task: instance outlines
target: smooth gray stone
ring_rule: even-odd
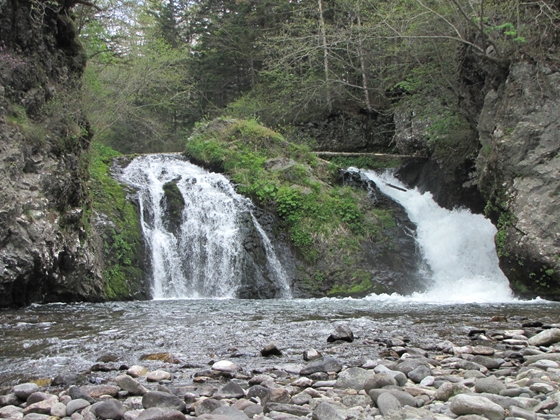
[[[536,413],[516,406],[511,406],[509,409],[511,417],[520,418],[522,418],[528,420],[537,420],[537,416]]]
[[[66,406],[66,416],[70,416],[75,412],[79,411],[91,405],[89,401],[87,401],[84,399],[76,399],[69,401],[67,405]]]
[[[21,402],[17,396],[15,394],[11,393],[11,394],[4,395],[0,395],[0,406],[7,406],[12,405],[16,406],[20,404],[21,404]]]
[[[532,396],[534,395],[532,391],[529,388],[525,387],[518,387],[516,388],[509,388],[505,389],[499,393],[499,395],[507,397],[516,397],[521,395],[522,394],[528,394]]]
[[[137,420],[186,420],[186,416],[179,411],[175,410],[156,407],[144,410],[137,418]]]
[[[186,408],[186,405],[184,401],[178,397],[172,394],[164,392],[158,391],[150,391],[145,394],[142,398],[142,404],[145,409],[157,407],[166,408],[183,412]]]
[[[33,383],[22,383],[24,384],[15,385],[12,389],[13,393],[20,399],[23,401],[26,401],[30,395],[39,391],[39,388],[37,384]]]
[[[381,364],[374,368],[374,372],[378,374],[382,373],[386,373],[392,376],[396,381],[398,386],[403,386],[406,384],[407,380],[407,376],[403,373],[397,370],[392,370],[387,367],[387,366]]]
[[[62,418],[66,416],[66,405],[60,402],[54,404],[52,408],[51,407],[50,415],[55,417]]]
[[[214,398],[219,399],[243,398],[246,395],[243,389],[237,382],[230,381],[219,390],[213,395]]]
[[[131,395],[136,396],[142,396],[149,391],[137,381],[128,375],[120,375],[115,378],[117,385],[126,391]]]
[[[372,400],[370,396],[362,395],[355,395],[343,394],[341,397],[342,404],[349,408],[358,407],[366,407],[371,404]]]
[[[113,399],[109,399],[101,402],[95,409],[95,415],[100,418],[104,420],[111,419],[119,420],[123,418],[126,411],[123,405],[120,401]]]
[[[23,420],[48,420],[50,416],[45,414],[33,413],[29,413],[23,417]]]
[[[322,402],[313,410],[312,417],[313,420],[345,420],[345,418],[339,414],[335,408],[327,402]]]
[[[209,398],[195,404],[194,409],[195,407],[195,413],[197,417],[205,414],[209,414],[218,408],[225,405],[225,403],[215,399]]]
[[[309,403],[309,401],[313,398],[306,392],[302,392],[300,393],[295,395],[291,398],[290,403],[292,404],[299,405],[303,405]]]
[[[491,420],[503,420],[505,416],[505,411],[502,407],[486,398],[479,396],[467,395],[461,394],[463,395],[458,395],[451,400],[450,407],[451,412],[459,416],[464,415],[475,414],[484,416]]]
[[[397,386],[397,381],[393,376],[388,373],[380,373],[374,375],[371,379],[365,382],[364,387],[367,394],[372,389],[378,389],[382,388],[386,386]]]
[[[42,392],[38,391],[40,392],[35,392],[28,397],[26,401],[27,405],[29,405],[52,398],[57,398],[54,395]]]
[[[68,390],[68,392],[70,396],[73,400],[79,399],[83,399],[87,401],[91,404],[95,403],[95,400],[88,394],[76,385],[72,385]]]
[[[501,406],[505,409],[509,408],[512,404],[519,407],[524,408],[523,403],[519,401],[514,398],[488,393],[483,393],[479,395],[483,397],[484,397]]]
[[[333,342],[341,340],[341,341],[352,342],[354,341],[354,336],[352,330],[346,325],[336,325],[335,329],[327,339],[327,342]]]
[[[445,382],[437,389],[434,395],[434,399],[437,400],[446,402],[452,397],[457,395],[471,392],[471,390],[462,384],[457,383]]]
[[[499,394],[506,389],[505,384],[494,376],[488,376],[490,377],[476,379],[475,386],[475,392],[480,393],[484,393]]]
[[[406,392],[398,389],[390,389],[385,388],[381,389],[372,389],[368,394],[373,401],[376,405],[379,398],[383,393],[388,393],[394,396],[399,402],[401,406],[406,406],[417,407],[418,403],[417,400],[413,396]]]
[[[22,419],[24,415],[23,414],[23,409],[19,407],[17,407],[13,405],[6,405],[8,406],[1,407],[0,410],[0,418],[6,419],[17,420]]]
[[[410,372],[411,372],[421,366],[423,366],[429,369],[429,362],[424,358],[408,358],[397,365],[396,369],[401,372],[408,376]]]
[[[252,418],[256,415],[263,413],[263,409],[261,405],[257,404],[251,404],[251,405],[247,407],[242,411],[250,418]]]
[[[306,376],[318,372],[325,372],[323,373],[332,372],[341,372],[342,366],[339,361],[332,357],[328,356],[324,356],[311,362],[299,372],[301,376]]]
[[[346,389],[363,390],[367,381],[373,378],[374,374],[371,370],[368,370],[357,367],[352,367],[340,373],[338,377],[334,386],[335,388]]]
[[[408,373],[407,377],[417,384],[420,383],[423,379],[431,375],[431,370],[425,365],[419,365],[418,367]]]
[[[560,342],[560,329],[556,328],[552,328],[543,331],[528,339],[529,344],[537,347],[542,346],[548,346],[555,343]]]
[[[264,405],[270,399],[271,393],[270,389],[260,385],[256,385],[251,387],[247,390],[247,397],[248,399],[253,398],[259,398],[262,404]]]
[[[386,392],[381,394],[377,399],[377,406],[382,416],[386,416],[392,412],[400,410],[402,407],[399,401],[395,396],[391,394]]]

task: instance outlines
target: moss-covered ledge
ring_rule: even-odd
[[[96,244],[97,259],[102,269],[105,297],[110,300],[144,299],[150,296],[146,282],[144,247],[138,207],[127,199],[127,193],[124,186],[120,184],[111,176],[110,167],[115,159],[120,153],[108,147],[98,143],[93,143],[90,152],[90,190],[92,201],[92,235]]]
[[[186,154],[192,162],[211,170],[223,172],[235,183],[238,192],[252,199],[255,204],[277,217],[277,233],[283,232],[288,237],[297,260],[297,273],[294,284],[303,295],[320,296],[363,296],[373,292],[408,292],[405,278],[413,268],[399,262],[400,266],[387,266],[386,261],[401,260],[387,255],[399,253],[400,245],[395,239],[399,231],[394,215],[394,208],[390,205],[374,206],[368,190],[343,184],[339,169],[336,165],[317,158],[307,147],[288,142],[279,134],[253,121],[220,118],[200,125],[186,143]]]

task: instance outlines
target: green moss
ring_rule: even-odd
[[[307,262],[310,270],[317,265],[326,265],[343,268],[322,271],[327,281],[319,283],[311,272],[306,279],[309,284],[316,283],[327,292],[330,287],[325,289],[327,283],[349,284],[352,272],[360,262],[363,255],[362,241],[385,242],[384,229],[395,225],[391,211],[377,209],[373,211],[366,192],[361,189],[338,185],[338,172],[335,165],[317,159],[308,147],[287,142],[280,134],[259,125],[256,121],[226,120],[220,119],[200,126],[197,131],[187,142],[186,153],[191,159],[208,167],[218,167],[228,174],[236,185],[238,192],[251,198],[256,204],[277,214],[280,221],[280,228],[286,231],[299,256]],[[363,279],[345,289],[347,293],[358,293],[370,287]]]
[[[98,143],[93,143],[91,149],[89,166],[91,179],[90,184],[93,211],[109,221],[104,222],[99,232],[103,243],[104,269],[102,273],[105,281],[105,294],[108,299],[125,299],[139,294],[143,274],[141,269],[142,235],[139,216],[137,210],[126,198],[126,192],[123,187],[110,176],[109,166],[114,158],[120,155],[120,153],[108,147]]]

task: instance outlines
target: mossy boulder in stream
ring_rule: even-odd
[[[292,283],[295,296],[363,296],[373,292],[393,292],[408,293],[420,287],[415,280],[419,259],[416,255],[414,239],[404,230],[414,228],[401,207],[390,200],[381,198],[381,194],[372,183],[347,177],[345,182],[337,166],[317,158],[307,147],[288,142],[279,134],[253,121],[218,119],[199,127],[189,139],[186,146],[186,153],[193,163],[227,174],[235,184],[238,192],[247,196],[268,215],[272,215],[274,222],[267,224],[269,233],[276,237],[276,247],[283,248],[285,264],[294,266]]]
[[[160,203],[165,210],[164,215],[165,221],[168,225],[168,229],[173,232],[179,232],[182,221],[182,216],[185,205],[185,201],[177,185],[176,181],[170,181],[163,185],[164,195]]]

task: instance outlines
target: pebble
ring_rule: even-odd
[[[309,418],[320,420],[400,420],[418,418],[429,420],[446,420],[460,416],[460,420],[503,420],[507,414],[512,418],[531,420],[550,420],[559,417],[560,347],[535,341],[542,332],[532,337],[530,345],[523,330],[508,330],[485,333],[492,339],[479,346],[465,336],[465,345],[456,345],[450,342],[437,343],[425,350],[406,347],[409,343],[402,337],[384,337],[378,341],[387,346],[397,344],[386,353],[386,359],[376,359],[370,352],[360,360],[345,360],[345,347],[357,345],[338,339],[328,346],[324,356],[312,348],[299,357],[300,363],[293,359],[289,349],[284,350],[282,359],[289,359],[289,363],[271,362],[270,367],[253,373],[248,367],[223,359],[205,368],[205,361],[180,367],[165,361],[149,361],[161,365],[151,372],[144,366],[134,365],[120,373],[103,372],[103,378],[91,377],[92,381],[103,380],[103,384],[78,387],[70,383],[44,388],[32,383],[26,383],[2,390],[7,394],[0,396],[0,418],[12,420],[49,420],[49,416],[74,420],[184,420],[197,417],[206,420],[249,419],[267,420]],[[522,349],[514,349],[508,339],[526,343]],[[58,375],[65,378],[79,378],[75,373]]]

